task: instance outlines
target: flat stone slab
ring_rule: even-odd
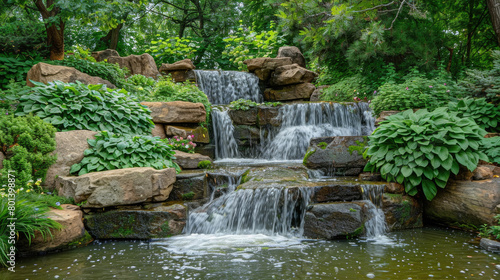
[[[56,179],[56,189],[61,196],[73,198],[76,203],[83,203],[82,208],[101,208],[114,206],[135,204],[150,201],[165,201],[169,196],[176,178],[176,172],[174,168],[170,168],[159,170],[154,169],[150,167],[139,167],[88,173],[84,175],[71,177],[61,176]]]
[[[277,88],[267,88],[264,92],[264,99],[267,101],[279,101],[302,100],[309,100],[312,94],[316,88],[313,84],[309,83],[302,83],[293,85]]]
[[[180,101],[175,101],[171,102],[142,102],[141,104],[146,106],[152,111],[151,114],[154,123],[160,124],[181,123],[200,123],[206,121],[206,113],[204,105],[201,103],[196,103]]]
[[[198,167],[198,163],[202,161],[208,161],[212,162],[212,160],[210,157],[206,156],[196,153],[188,153],[180,151],[175,150],[175,155],[173,155],[177,158],[174,160],[181,168],[186,169],[197,169]]]

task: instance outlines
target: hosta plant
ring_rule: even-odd
[[[488,157],[489,158],[489,162],[494,162],[492,163],[500,164],[500,136],[495,136],[497,137],[485,138],[483,141],[483,148],[485,153]]]
[[[151,111],[130,97],[124,89],[110,89],[103,85],[85,85],[79,82],[69,84],[57,81],[46,85],[42,83],[34,82],[35,87],[25,90],[25,94],[20,99],[16,112],[16,116],[23,116],[31,113],[54,125],[60,131],[65,131],[85,129],[96,131],[105,130],[123,134],[149,134],[154,126],[150,115]]]
[[[464,166],[472,172],[477,166],[479,159],[488,160],[487,156],[482,151],[482,141],[486,132],[481,128],[470,118],[460,118],[453,112],[448,112],[447,108],[442,107],[430,112],[424,109],[419,110],[415,113],[411,110],[390,116],[380,125],[369,138],[369,147],[366,152],[370,159],[364,171],[380,172],[385,179],[403,184],[407,193],[415,196],[420,188],[428,200],[432,200],[437,192],[437,187],[444,188],[446,185],[451,173],[458,174],[460,165]]]
[[[95,136],[95,139],[89,139],[88,142],[90,149],[85,150],[83,159],[80,163],[72,165],[70,173],[81,175],[92,172],[137,167],[152,167],[156,169],[171,168],[175,168],[180,171],[178,165],[171,160],[175,159],[174,152],[170,146],[163,142],[158,137],[144,136],[120,135],[105,131],[102,131]]]
[[[451,102],[447,105],[451,111],[456,111],[458,116],[463,118],[468,117],[472,118],[480,127],[488,131],[500,131],[500,127],[498,127],[500,116],[500,109],[496,106],[487,102],[485,98],[473,99],[475,98],[465,98],[457,102]]]

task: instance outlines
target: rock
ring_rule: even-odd
[[[486,238],[481,238],[480,242],[480,246],[482,249],[496,253],[499,253],[500,251],[500,242]],[[499,268],[497,264],[497,269],[500,270],[500,266]]]
[[[375,126],[379,126],[381,122],[385,120],[388,116],[394,115],[399,113],[402,111],[382,111],[378,117],[375,122]]]
[[[446,187],[438,190],[437,194],[432,201],[426,201],[424,211],[427,220],[437,223],[451,225],[455,223],[464,224],[470,224],[480,226],[484,224],[494,225],[494,215],[496,215],[496,207],[500,202],[500,178],[478,181],[449,181]]]
[[[341,201],[345,201],[360,200],[362,197],[362,188],[358,185],[337,184],[333,185],[330,185],[313,187],[313,190],[311,196],[311,202],[313,203],[336,202]]]
[[[43,184],[50,190],[54,190],[55,179],[59,176],[70,176],[70,170],[72,165],[80,162],[84,157],[84,151],[89,148],[87,141],[89,139],[94,139],[97,132],[86,130],[73,130],[75,131],[60,132],[56,132],[55,138],[56,142],[56,150],[50,154],[57,155],[57,160],[54,164],[50,166],[47,172],[46,178]]]
[[[215,150],[216,148],[214,144],[204,144],[200,145],[197,145],[195,148],[195,152],[209,157],[213,159],[213,158],[217,157],[215,155]]]
[[[293,63],[297,64],[302,67],[306,67],[305,59],[303,55],[299,49],[297,47],[293,46],[284,46],[279,48],[277,58],[289,57],[291,58]]]
[[[405,191],[405,189],[403,185],[396,182],[388,182],[387,184],[386,182],[384,189],[384,193],[397,194],[403,194]]]
[[[271,78],[270,82],[272,86],[281,86],[294,84],[301,83],[310,83],[319,75],[316,73],[308,70],[296,64],[288,65],[278,67],[274,72]]]
[[[270,125],[277,127],[281,125],[282,119],[278,118],[279,114],[279,108],[281,107],[265,106],[259,106],[258,111],[258,122],[259,126]]]
[[[159,137],[162,139],[166,138],[165,126],[162,124],[155,124],[155,126],[152,130],[152,136]]]
[[[389,231],[408,229],[415,228],[419,228],[423,226],[423,204],[415,198],[408,195],[398,194],[384,193],[382,202],[383,202],[382,208],[384,212],[386,221]]]
[[[161,123],[165,124],[176,123],[200,123],[206,121],[206,113],[204,105],[201,103],[196,103],[180,101],[175,101],[173,102],[142,102],[141,104],[146,106],[152,111],[151,115],[154,123]]]
[[[141,55],[130,55],[126,57],[122,57],[114,56],[108,58],[108,63],[114,63],[118,64],[122,68],[128,68],[131,75],[139,74],[148,77],[156,78],[159,74],[158,69],[155,62],[153,58],[150,54],[145,53]]]
[[[234,137],[236,140],[239,146],[248,146],[252,143],[256,144],[254,143],[260,142],[260,129],[256,127],[252,126],[242,125],[235,125],[234,128]]]
[[[207,145],[210,141],[209,133],[208,129],[203,127],[199,126],[195,128],[189,127],[177,126],[165,125],[165,129],[168,136],[172,137],[173,136],[177,136],[182,137],[186,140],[188,135],[194,135],[194,137],[193,142],[202,143],[206,143]]]
[[[228,113],[233,123],[233,124],[240,125],[253,125],[257,124],[258,114],[259,108],[250,108],[252,109],[244,110],[234,110],[230,109]]]
[[[194,71],[190,70],[180,70],[176,71],[172,71],[164,72],[163,71],[164,75],[170,75],[171,77],[174,82],[181,83],[186,81],[190,81],[194,83],[196,82],[196,76]]]
[[[169,197],[168,201],[195,200],[202,199],[208,197],[208,192],[207,177],[205,172],[188,173],[183,172],[178,174],[171,193]]]
[[[130,210],[124,209],[115,210],[98,213],[93,213],[86,215],[84,219],[85,225],[91,235],[98,239],[142,239],[161,238],[181,234],[186,222],[186,211],[185,207],[179,204],[175,204],[169,206],[163,205],[154,207],[147,209]]]
[[[267,101],[281,101],[296,100],[309,99],[316,88],[313,84],[309,83],[302,83],[300,84],[292,85],[279,88],[266,88],[264,92],[264,99]]]
[[[181,168],[186,169],[197,169],[198,167],[198,163],[202,161],[208,160],[208,161],[212,162],[212,159],[207,156],[195,153],[188,153],[180,151],[175,151],[175,155],[176,159],[174,160]]]
[[[313,102],[321,101],[321,95],[324,89],[325,89],[331,86],[329,85],[324,85],[317,87],[313,93],[311,94],[310,101]]]
[[[107,50],[92,52],[91,54],[94,59],[98,62],[104,61],[105,60],[113,56],[120,57],[119,53],[116,50],[112,49],[105,49]]]
[[[380,173],[362,172],[364,173],[359,174],[359,179],[363,181],[382,181],[382,178]]]
[[[493,174],[492,169],[484,165],[480,165],[474,170],[473,175],[473,180],[482,180],[489,179],[493,178]]]
[[[458,174],[451,174],[450,178],[454,179],[452,180],[463,181],[469,181],[472,179],[473,175],[473,174],[467,167],[460,165]]]
[[[110,88],[115,88],[117,87],[110,82],[99,77],[91,76],[87,74],[81,72],[71,67],[48,64],[41,62],[33,66],[28,72],[26,80],[28,86],[33,87],[34,85],[31,81],[46,83],[52,82],[57,80],[66,83],[74,83],[78,81],[84,84],[103,84]]]
[[[292,59],[290,58],[285,57],[279,58],[275,58],[261,57],[263,58],[258,58],[246,60],[242,63],[246,64],[249,72],[254,72],[255,70],[262,69],[266,69],[272,71],[279,67],[293,64]]]
[[[348,151],[349,146],[357,145],[356,141],[363,142],[367,141],[366,137],[360,136],[337,136],[335,137],[326,137],[312,138],[307,153],[303,160],[304,164],[307,168],[314,169],[331,170],[332,168],[336,170],[335,174],[348,174],[352,176],[359,175],[367,162],[357,151],[353,151],[352,154]]]
[[[39,232],[35,232],[35,237],[31,239],[31,244],[25,239],[20,239],[18,250],[27,254],[45,252],[69,248],[74,246],[83,245],[80,243],[90,242],[88,235],[86,238],[86,233],[84,225],[82,221],[83,213],[78,206],[69,204],[63,204],[60,209],[51,209],[47,212],[46,216],[50,219],[60,224],[62,228],[60,230],[56,229],[51,229],[52,237],[48,236],[43,237]]]
[[[6,157],[5,156],[3,152],[1,150],[0,153],[0,169],[4,168],[3,167],[3,162]]]
[[[61,176],[56,179],[56,189],[59,195],[74,199],[76,203],[84,202],[82,208],[101,208],[113,206],[135,204],[150,201],[165,201],[168,197],[172,189],[176,174],[175,169],[171,168],[157,170],[150,167],[139,167],[135,168],[130,168],[88,173],[84,175],[76,177],[67,177]]]
[[[490,138],[500,136],[500,133],[488,133],[483,137],[486,138]]]
[[[340,203],[316,204],[311,205],[309,210],[306,212],[304,220],[304,236],[309,238],[322,239],[333,239],[344,238],[350,236],[356,236],[362,233],[365,220],[365,208],[364,203],[350,203],[338,202]]]
[[[183,70],[193,70],[196,68],[191,60],[192,59],[185,59],[180,61],[179,61],[172,63],[174,64],[169,64],[163,63],[160,68],[159,71],[160,72],[165,72]]]

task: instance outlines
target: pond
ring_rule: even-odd
[[[0,279],[146,279],[399,279],[500,279],[500,255],[493,254],[480,249],[472,242],[474,234],[443,228],[426,227],[426,228],[389,233],[384,238],[373,241],[368,241],[361,239],[330,241],[318,241],[257,234],[253,235],[212,235],[196,234],[179,236],[147,242],[142,241],[97,241],[86,247],[49,255],[22,259],[18,261],[15,274],[5,270],[0,270]]]

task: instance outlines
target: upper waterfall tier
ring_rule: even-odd
[[[195,70],[196,77],[198,86],[207,96],[210,102],[215,105],[229,104],[231,102],[240,99],[248,99],[259,103],[263,101],[263,98],[261,90],[259,86],[259,81],[258,77],[251,73],[234,71],[222,71],[214,70],[210,71],[204,70]]]

